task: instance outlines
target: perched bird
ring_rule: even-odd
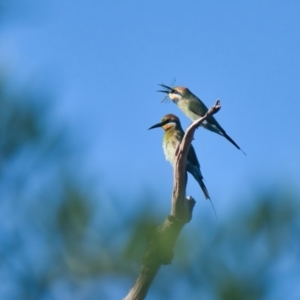
[[[157,92],[162,92],[168,94],[169,98],[180,108],[187,117],[194,121],[204,116],[208,110],[205,104],[186,87],[177,86],[172,88],[165,85],[161,84],[160,85],[168,90],[160,90]],[[219,124],[214,117],[215,116],[211,116],[205,120],[201,125],[201,126],[224,137],[233,144],[236,148],[240,150],[246,155],[245,153],[236,143],[225,131]]]
[[[170,162],[173,167],[174,159],[177,148],[183,138],[184,134],[180,121],[178,117],[172,114],[168,114],[162,118],[161,122],[150,127],[149,130],[155,128],[162,127],[165,132],[163,139],[163,148],[166,159]],[[200,186],[204,194],[206,199],[210,200],[215,214],[216,214],[213,204],[211,201],[209,194],[205,185],[203,181],[203,177],[200,170],[200,165],[198,160],[194,149],[191,144],[187,156],[187,171],[193,176]]]

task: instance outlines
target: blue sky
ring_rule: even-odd
[[[137,1],[62,1],[54,0],[50,3],[29,1],[20,8],[20,15],[11,22],[7,22],[1,33],[1,64],[9,69],[10,74],[25,84],[42,84],[55,95],[54,113],[70,128],[70,133],[86,151],[86,167],[107,189],[119,194],[139,195],[146,190],[158,195],[157,200],[168,213],[172,184],[172,169],[165,160],[162,151],[162,130],[146,130],[169,112],[179,116],[185,129],[190,122],[172,102],[160,104],[163,95],[156,92],[158,83],[168,84],[176,77],[176,84],[186,86],[209,106],[219,97],[223,108],[215,117],[227,132],[247,154],[247,158],[223,138],[202,129],[197,130],[193,143],[199,159],[209,192],[220,218],[235,207],[241,206],[240,199],[249,196],[249,192],[266,184],[283,184],[294,187],[299,182],[300,124],[298,115],[300,107],[300,1],[262,1],[154,1],[141,3]],[[196,213],[203,212],[213,218],[213,212],[193,178],[190,178],[187,192],[197,199]],[[127,208],[134,207],[134,203],[126,203]]]

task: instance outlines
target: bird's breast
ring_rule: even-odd
[[[188,99],[183,99],[177,103],[178,106],[187,117],[192,120],[195,120],[199,118],[190,108],[190,100]]]
[[[172,137],[164,139],[163,148],[166,159],[167,160],[173,165],[173,161],[175,156],[176,150],[180,142],[179,137],[175,136],[172,136]]]

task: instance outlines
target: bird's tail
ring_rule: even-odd
[[[246,155],[246,154],[238,145],[225,131],[218,123],[216,124],[212,124],[207,122],[202,124],[203,127],[220,135],[224,137],[231,143],[239,150],[243,152],[244,155]]]
[[[201,173],[200,168],[195,166],[188,161],[187,164],[187,171],[193,176],[200,186],[204,194],[206,199],[210,201],[215,215],[217,220],[217,215],[213,204],[211,200],[207,189],[203,181],[203,177]]]
[[[216,219],[217,221],[218,219],[215,208],[211,199],[209,199],[210,202],[214,212]]]
[[[243,152],[243,154],[247,156],[245,152],[241,149],[231,137],[227,135],[228,134],[224,131],[221,135],[222,135],[230,142],[238,149]]]
[[[212,201],[210,197],[207,189],[203,181],[203,179],[199,179],[201,180],[197,180],[204,194],[206,199],[209,200],[213,209],[216,219],[218,219],[215,208]]]
[[[203,181],[203,178],[201,174],[197,174],[197,176],[194,176],[201,188],[204,194],[206,199],[209,200],[213,209],[216,219],[218,219],[215,208],[209,194],[207,189]]]
[[[207,189],[203,181],[203,178],[199,178],[198,180],[197,178],[197,181],[199,184],[204,194],[206,199],[210,200],[210,197]]]

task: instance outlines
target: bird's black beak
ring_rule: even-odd
[[[157,90],[157,92],[160,92],[168,94],[172,91],[172,88],[163,84],[159,84],[159,86],[163,87],[168,90]],[[161,102],[164,102],[167,97],[166,95]]]
[[[157,84],[160,86],[165,88],[169,90],[172,90],[172,88],[163,84]]]
[[[172,89],[171,87],[161,84],[158,85],[165,88],[168,90],[159,90],[156,92],[160,92],[168,94]]]
[[[167,119],[168,120],[163,121],[152,126],[148,129],[148,130],[160,127],[162,127],[171,121]]]
[[[148,130],[160,127],[164,126],[163,125],[162,123],[158,123],[154,125],[149,128],[148,129]]]

